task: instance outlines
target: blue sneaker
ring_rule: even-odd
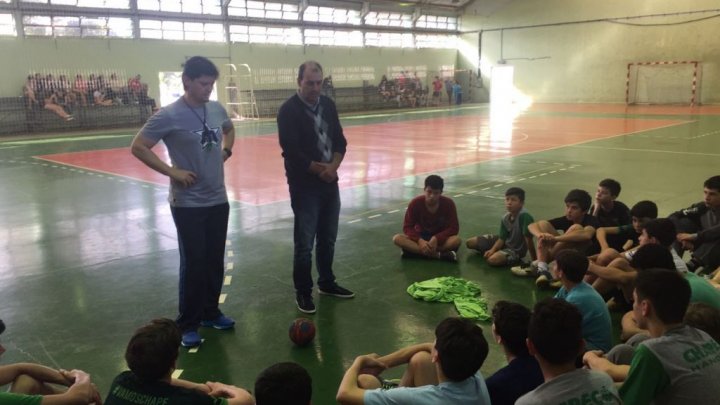
[[[229,329],[234,327],[235,321],[231,318],[224,315],[220,315],[220,316],[213,320],[207,320],[201,321],[201,326],[206,327],[211,327],[220,330],[224,330]]]
[[[201,337],[198,332],[193,330],[194,331],[189,331],[182,334],[181,346],[185,347],[196,347],[200,345],[202,341]]]

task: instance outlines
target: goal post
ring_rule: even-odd
[[[626,104],[681,104],[694,106],[699,103],[699,93],[701,81],[701,63],[697,61],[659,61],[655,62],[632,62],[627,64],[626,93]]]

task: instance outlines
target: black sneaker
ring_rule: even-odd
[[[296,302],[298,310],[304,313],[309,314],[313,314],[316,312],[316,308],[313,302],[312,296],[309,294],[296,294]]]
[[[342,287],[337,284],[333,284],[332,286],[323,288],[319,288],[319,292],[320,294],[333,296],[341,298],[352,298],[356,295],[351,291]]]

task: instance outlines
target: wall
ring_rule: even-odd
[[[367,67],[374,73],[370,84],[376,84],[390,66],[427,66],[428,72],[436,72],[441,65],[455,65],[457,50],[421,49],[398,49],[282,46],[274,45],[224,44],[152,40],[12,38],[0,38],[0,68],[3,72],[3,79],[0,83],[0,96],[20,96],[24,79],[30,71],[38,71],[60,69],[72,72],[113,71],[123,72],[127,75],[140,74],[149,85],[151,96],[158,97],[158,71],[179,71],[184,60],[189,56],[202,55],[211,58],[221,70],[221,75],[226,74],[225,63],[248,63],[254,71],[260,72],[264,69],[290,69],[293,73],[304,60],[315,59],[322,64],[327,74],[338,68]],[[343,81],[335,78],[335,87],[362,86],[361,79]],[[272,88],[294,88],[295,83],[287,84],[266,84]]]
[[[706,104],[720,102],[720,42],[716,40],[720,35],[720,18],[711,18],[688,24],[652,26],[637,26],[607,22],[593,22],[520,29],[505,29],[502,34],[502,57],[515,67],[515,86],[536,101],[553,102],[612,102],[621,103],[625,101],[625,81],[628,62],[678,60],[698,60],[702,62],[702,76],[701,101]],[[665,24],[691,20],[720,14],[720,4],[715,0],[696,0],[679,2],[671,0],[648,0],[642,1],[608,0],[601,2],[582,0],[517,0],[510,2],[504,1],[500,8],[484,14],[479,8],[468,8],[463,19],[463,31],[482,30],[481,68],[484,84],[488,86],[491,69],[501,58],[501,32],[492,29],[620,17],[708,10],[713,12],[684,15],[637,18],[618,22],[638,24]],[[478,40],[464,35],[468,46]],[[547,59],[526,60],[507,60],[515,58],[541,58]]]

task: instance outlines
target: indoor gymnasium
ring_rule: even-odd
[[[235,131],[234,145],[223,166],[229,212],[219,309],[236,323],[225,331],[201,326],[202,344],[181,348],[171,376],[195,382],[218,381],[253,391],[257,374],[275,362],[296,362],[312,376],[312,404],[334,404],[343,376],[358,356],[373,353],[383,355],[413,344],[434,342],[435,328],[444,318],[465,315],[481,328],[490,350],[479,371],[486,379],[509,362],[493,334],[492,308],[501,299],[532,307],[558,290],[536,285],[536,277],[518,277],[508,266],[491,266],[483,254],[465,246],[468,238],[498,233],[508,189],[518,187],[525,191],[524,208],[537,221],[566,215],[566,194],[573,189],[586,190],[595,202],[599,181],[613,178],[623,186],[617,200],[630,207],[645,199],[656,203],[660,219],[699,202],[716,201],[718,190],[705,181],[718,175],[720,151],[720,54],[718,1],[428,0],[407,1],[225,0],[0,0],[0,263],[0,318],[4,323],[0,368],[16,363],[38,363],[54,369],[85,370],[104,399],[117,375],[128,369],[124,353],[134,331],[156,318],[174,319],[178,314],[179,262],[178,235],[168,199],[170,180],[131,154],[131,143],[148,119],[184,95],[183,66],[193,55],[208,58],[219,70],[210,99],[222,106]],[[352,300],[318,294],[315,252],[312,264],[314,313],[299,310],[293,278],[295,220],[276,120],[280,107],[298,92],[298,68],[308,60],[321,64],[320,98],[334,101],[348,146],[337,173],[341,205],[332,267],[337,284],[355,292]],[[393,236],[402,232],[409,201],[426,193],[424,180],[431,174],[443,178],[442,195],[455,201],[461,243],[449,261],[412,257],[393,244]],[[465,282],[477,289],[470,305],[413,298],[418,283],[441,277]],[[298,317],[312,320],[315,338],[303,346],[293,344],[287,330]],[[621,343],[621,320],[631,304],[622,311],[610,310],[613,344]],[[151,150],[164,162],[172,164],[167,148],[161,142]],[[698,275],[710,284],[715,268],[697,266]],[[384,371],[386,380],[401,379],[403,366]],[[683,261],[693,262],[693,253],[686,250]]]

